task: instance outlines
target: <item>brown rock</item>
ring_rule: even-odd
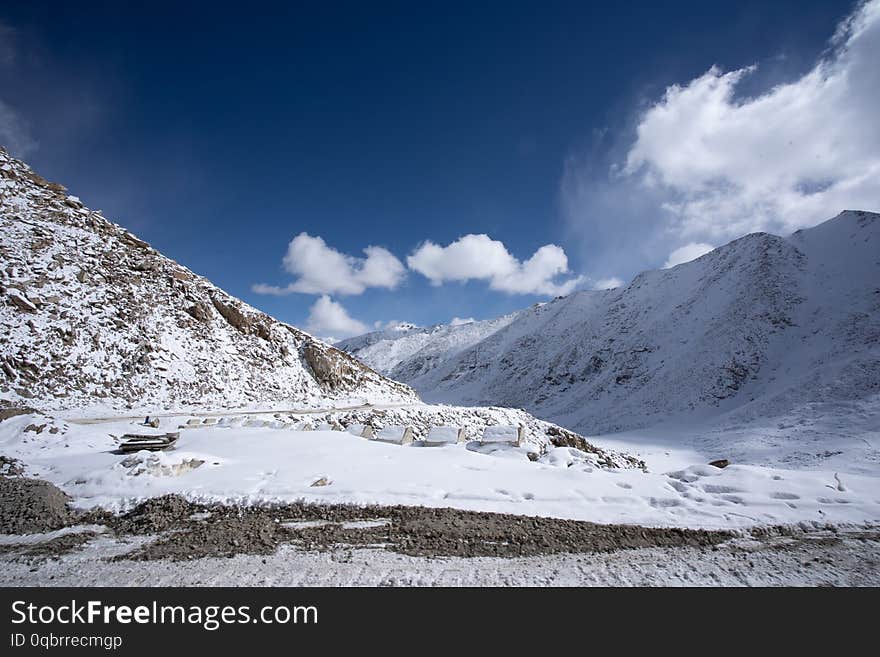
[[[333,390],[349,387],[353,385],[359,377],[358,363],[335,348],[329,347],[322,347],[315,343],[308,343],[303,350],[303,357],[311,369],[315,378],[321,386]]]
[[[27,312],[36,312],[37,308],[24,294],[16,290],[10,289],[7,292],[7,298],[20,310]]]
[[[251,325],[251,320],[233,306],[224,303],[215,297],[211,297],[211,302],[224,319],[232,326],[243,333],[248,333]]]
[[[205,302],[198,302],[185,310],[186,312],[198,321],[205,322],[209,321],[211,316],[211,309]]]
[[[263,323],[259,323],[255,325],[255,331],[258,336],[263,339],[267,341],[271,341],[271,335],[269,330],[267,326]]]
[[[147,249],[151,248],[149,244],[138,238],[133,235],[127,231],[123,231],[119,238],[123,242],[128,244],[132,246],[138,247],[143,249]]]

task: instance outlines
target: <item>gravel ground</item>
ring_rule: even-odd
[[[328,550],[303,550],[292,545],[283,545],[273,555],[240,555],[229,558],[202,558],[190,561],[136,561],[113,558],[149,543],[152,537],[130,537],[122,539],[99,535],[85,549],[54,558],[0,555],[0,584],[14,586],[494,586],[880,586],[880,532],[871,535],[819,534],[809,536],[765,538],[760,540],[737,539],[713,548],[642,548],[602,553],[568,554],[512,558],[413,557],[381,549],[338,547]]]
[[[0,585],[389,585],[616,585],[679,584],[880,585],[880,530],[876,528],[765,528],[747,533],[597,524],[567,520],[417,507],[294,504],[253,508],[193,504],[176,495],[151,499],[119,517],[100,510],[71,512],[61,491],[47,482],[19,477],[0,477],[0,575]]]

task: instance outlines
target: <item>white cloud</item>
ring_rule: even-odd
[[[469,324],[475,322],[475,319],[471,317],[469,318],[465,318],[453,317],[449,324],[452,326],[457,326]]]
[[[427,240],[407,258],[408,266],[426,277],[434,285],[439,285],[447,281],[487,280],[491,289],[510,293],[552,295],[564,295],[569,293],[583,280],[580,276],[556,283],[554,279],[569,272],[567,256],[561,247],[551,244],[540,247],[527,261],[520,262],[509,253],[504,244],[483,234],[468,234],[444,247]]]
[[[363,323],[351,317],[341,304],[332,300],[328,295],[323,295],[315,301],[311,308],[305,327],[306,331],[314,335],[325,336],[333,336],[325,339],[331,342],[341,338],[350,337],[368,332],[368,327]]]
[[[713,250],[714,247],[705,243],[690,243],[672,251],[662,268],[670,268],[680,264],[694,260]]]
[[[0,100],[0,146],[4,146],[11,155],[21,158],[25,157],[34,151],[37,147],[37,143],[33,137],[29,126],[25,120],[7,104]]]
[[[670,227],[682,237],[715,242],[758,230],[784,233],[825,220],[848,208],[876,210],[880,204],[880,0],[865,2],[837,29],[828,54],[803,76],[751,98],[736,97],[738,84],[755,70],[754,66],[724,73],[716,66],[683,86],[669,86],[663,98],[640,118],[636,140],[627,155],[623,176],[637,176],[645,189],[664,190],[668,197],[663,207],[671,220]]]
[[[593,282],[592,289],[597,290],[606,290],[620,287],[625,283],[622,279],[615,277],[605,278],[599,279]]]
[[[368,288],[378,288],[395,289],[405,276],[406,272],[402,262],[386,249],[376,246],[368,246],[363,250],[367,258],[358,258],[344,254],[331,247],[320,237],[313,237],[303,231],[291,241],[283,260],[284,269],[299,278],[285,287],[260,284],[253,285],[252,290],[257,293],[281,296],[292,293],[358,295]]]

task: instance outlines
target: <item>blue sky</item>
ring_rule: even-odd
[[[820,1],[625,3],[596,7],[584,2],[273,4],[126,7],[121,3],[45,3],[33,0],[0,4],[0,143],[173,258],[263,310],[322,335],[337,337],[392,319],[427,324],[458,318],[489,318],[571,290],[624,282],[640,271],[686,259],[752,230],[781,232],[818,222],[851,205],[877,210],[878,188],[865,179],[880,152],[876,123],[862,108],[876,107],[876,73],[863,63],[878,53],[877,3]],[[807,109],[769,133],[767,116],[783,117],[794,98]],[[840,107],[855,108],[849,133],[827,127]],[[814,156],[821,165],[789,166]]]

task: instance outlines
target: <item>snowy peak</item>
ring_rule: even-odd
[[[848,270],[853,274],[857,273],[853,266],[867,273],[880,257],[880,214],[866,211],[844,211],[834,218],[814,227],[797,231],[788,239],[791,243],[815,261],[827,268],[832,268],[841,275]]]
[[[188,404],[227,406],[250,404],[285,403],[292,407],[322,405],[333,399],[416,400],[413,391],[376,373],[348,355],[274,319],[217,288],[207,280],[157,252],[150,245],[87,207],[61,185],[50,183],[0,148],[0,314],[7,335],[0,347],[0,400],[50,409],[89,405],[149,407]]]
[[[880,229],[880,213],[862,210],[844,210],[834,217],[813,227],[798,230],[793,233],[792,237],[798,236],[803,237],[807,236],[832,235],[851,238],[858,237],[861,232],[872,233],[876,234]]]
[[[427,328],[407,325],[399,330],[395,328],[370,333],[342,341],[337,346],[392,378],[411,378],[419,374],[423,374],[439,366],[452,357],[507,325],[516,317],[517,312],[492,320],[432,326]]]
[[[400,323],[395,325],[364,334],[350,338],[342,340],[336,343],[337,347],[345,351],[355,355],[357,351],[367,348],[379,342],[386,341],[394,341],[412,333],[429,331],[431,329],[426,329],[410,323]]]

